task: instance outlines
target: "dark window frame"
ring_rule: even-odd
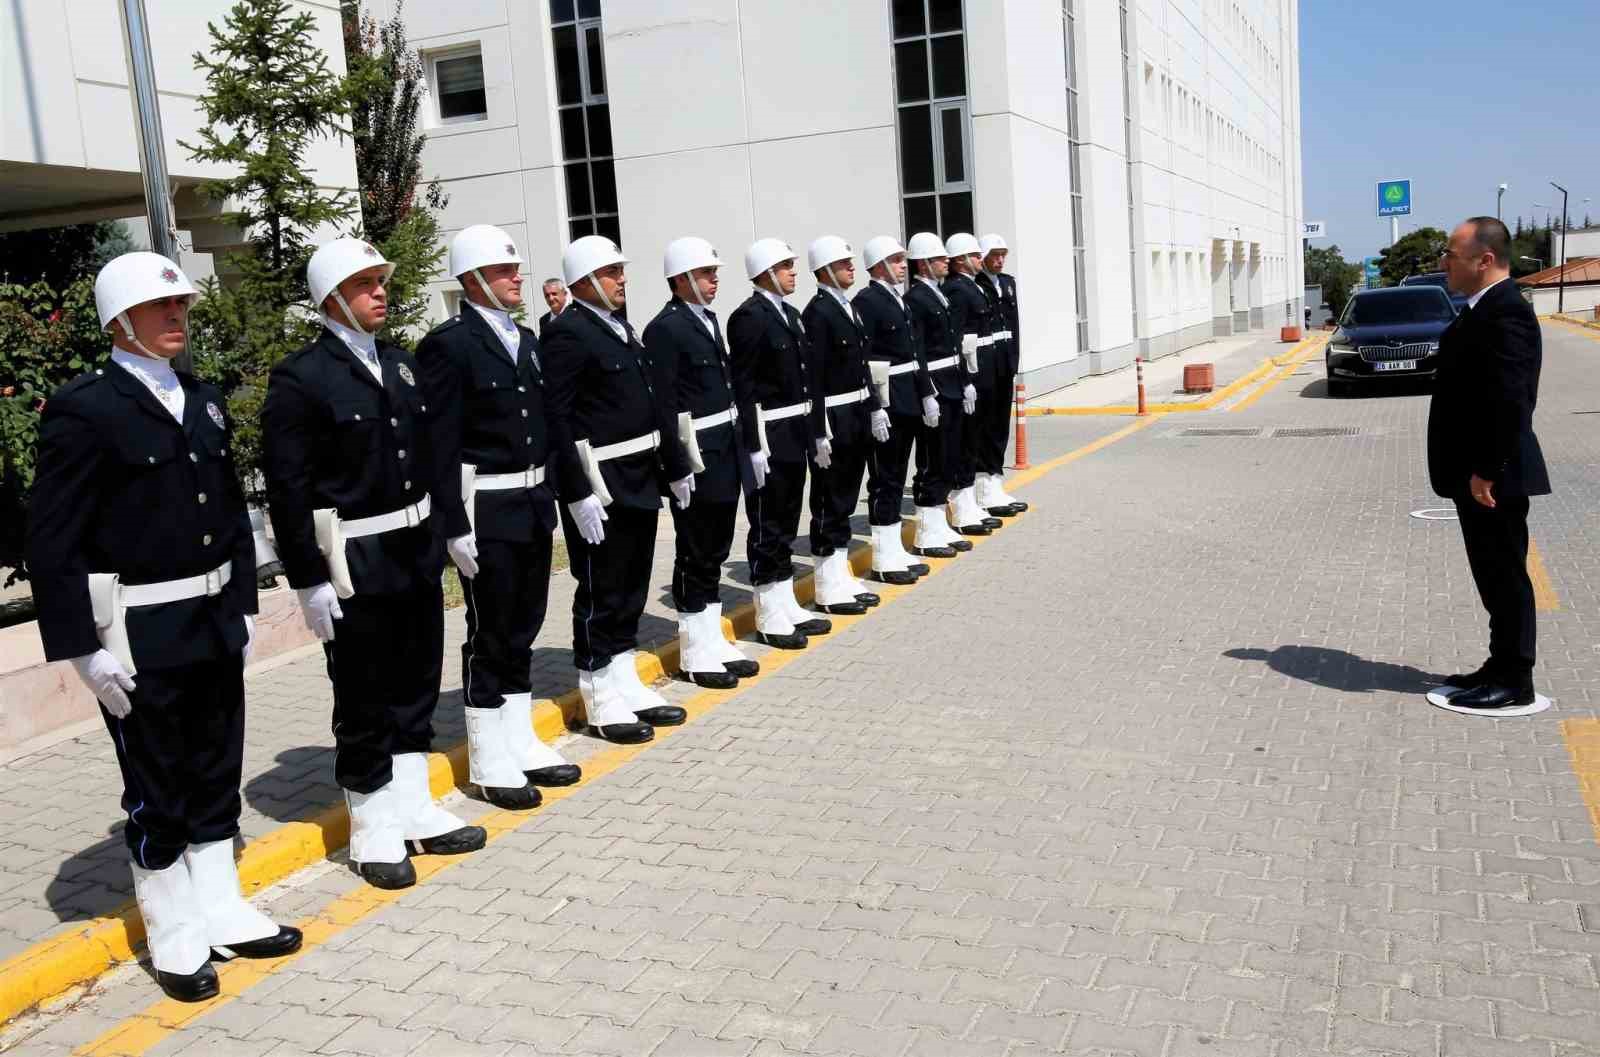
[[[489,119],[486,81],[481,43],[475,41],[466,44],[454,45],[426,53],[426,63],[428,87],[434,98],[433,118],[441,126],[445,126],[483,122]],[[444,112],[445,93],[440,88],[439,64],[458,61],[468,59],[477,59],[483,99],[482,110],[446,116]]]
[[[609,117],[608,79],[605,68],[603,28],[599,0],[550,0],[552,48],[561,30],[572,31],[578,93],[577,99],[562,103],[558,94],[556,109],[561,138],[563,178],[568,189],[569,236],[572,240],[590,234],[604,234],[620,244],[620,217],[616,191],[614,152]],[[568,123],[581,128],[582,144],[568,142],[579,137],[568,133]],[[593,58],[599,59],[600,70],[593,70]],[[562,82],[561,70],[557,70],[557,84]],[[593,90],[598,72],[599,91]],[[555,53],[555,62],[561,62],[560,53]],[[603,135],[602,149],[595,148]],[[581,118],[568,117],[575,111]]]
[[[973,137],[969,94],[971,81],[965,38],[965,13],[961,3],[940,5],[943,10],[961,15],[959,27],[930,32],[936,0],[899,0],[899,4],[921,3],[921,32],[893,35],[891,51],[896,108],[895,130],[900,171],[900,192],[905,238],[920,230],[932,230],[943,238],[954,232],[946,213],[969,219],[967,228],[976,223]],[[925,190],[908,191],[907,143],[902,131],[906,111],[925,111],[930,133],[932,186]],[[938,94],[941,79],[934,66],[934,41],[960,41],[960,94]],[[901,99],[901,91],[907,80],[901,69],[901,59],[910,44],[918,44],[923,68],[918,71],[915,83],[927,89],[921,98]],[[954,158],[961,166],[960,179],[951,179],[946,154],[946,114],[953,114],[954,126],[962,141]],[[896,0],[889,0],[891,33],[894,33]],[[917,165],[916,172],[922,172],[925,166]],[[934,223],[925,224],[930,214]]]

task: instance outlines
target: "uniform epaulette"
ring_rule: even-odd
[[[95,383],[104,380],[104,368],[98,368],[84,373],[65,383],[59,387],[55,394],[55,398],[66,396],[86,388]]]
[[[438,334],[461,324],[462,320],[461,316],[457,315],[449,318],[438,324],[429,331],[429,335]]]

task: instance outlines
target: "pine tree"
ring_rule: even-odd
[[[402,341],[425,321],[429,304],[425,285],[437,275],[443,254],[438,244],[439,230],[436,215],[449,202],[438,182],[428,184],[419,199],[418,186],[422,172],[421,155],[427,137],[418,130],[418,114],[424,89],[422,60],[407,40],[401,4],[397,4],[392,18],[380,24],[371,14],[362,15],[357,0],[342,0],[345,47],[355,91],[352,121],[364,235],[396,266],[389,285],[389,313],[384,336]]]

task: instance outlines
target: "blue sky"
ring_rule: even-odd
[[[1401,223],[1446,228],[1475,213],[1494,214],[1497,184],[1510,183],[1504,198],[1504,217],[1546,215],[1534,201],[1559,206],[1559,195],[1547,182],[1553,178],[1571,191],[1569,210],[1574,224],[1581,224],[1585,208],[1600,221],[1600,43],[1600,0],[1300,0],[1305,219],[1327,221],[1330,238],[1312,245],[1337,244],[1349,260],[1376,253],[1388,242],[1389,221],[1376,218],[1375,184],[1380,178],[1411,177],[1414,214]]]

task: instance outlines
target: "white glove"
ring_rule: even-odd
[[[963,409],[965,414],[970,415],[975,414],[976,402],[977,396],[975,386],[971,384],[967,384],[963,390]]]
[[[243,659],[247,663],[253,650],[254,638],[254,618],[249,614],[243,614],[247,635],[247,639],[243,649]]]
[[[470,579],[476,576],[479,570],[477,559],[478,552],[474,533],[470,533],[448,540],[447,547],[449,555],[463,577]]]
[[[831,441],[824,436],[816,440],[814,460],[818,468],[825,470],[831,468]]]
[[[756,490],[763,488],[770,468],[769,460],[767,454],[759,450],[755,450],[750,453],[749,457]]]
[[[937,398],[933,396],[926,396],[922,398],[923,416],[924,425],[930,428],[937,427],[940,419],[940,411]]]
[[[692,494],[695,488],[694,476],[690,474],[679,480],[668,483],[672,494],[680,509],[687,509],[690,505]]]
[[[885,442],[889,439],[890,431],[889,417],[887,411],[880,409],[872,412],[870,421],[872,437],[879,443]]]
[[[126,717],[133,710],[127,693],[136,689],[135,682],[115,656],[104,648],[93,653],[70,659],[78,676],[110,714],[119,719]]]
[[[592,546],[598,546],[605,541],[605,531],[602,523],[609,519],[603,505],[597,497],[592,494],[583,499],[567,504],[570,513],[576,523],[581,537]]]
[[[310,588],[296,590],[306,624],[318,640],[324,642],[334,641],[335,635],[334,621],[343,618],[336,591],[330,583],[325,582]]]

